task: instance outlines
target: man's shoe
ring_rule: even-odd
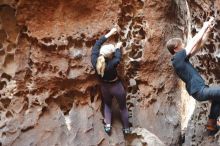
[[[220,117],[218,117],[216,123],[216,127],[219,131],[220,127]]]
[[[218,130],[217,127],[216,123],[217,125],[217,120],[215,119],[208,119],[208,121],[206,127],[206,128],[209,133],[209,135],[213,135],[217,133]]]

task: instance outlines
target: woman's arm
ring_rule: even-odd
[[[106,67],[106,70],[109,70],[114,68],[117,67],[117,66],[120,62],[122,55],[120,48],[121,48],[122,44],[122,42],[120,42],[116,44],[116,50],[115,50],[113,58],[109,61]]]
[[[107,39],[108,38],[114,34],[117,30],[116,28],[112,28],[107,34],[103,36],[98,40],[96,42],[92,49],[91,60],[92,64],[94,68],[96,67],[97,59],[99,56],[100,49],[102,45]]]
[[[94,68],[96,67],[97,59],[99,56],[99,54],[101,46],[107,39],[105,36],[102,36],[99,40],[98,39],[92,49],[91,58],[91,62]]]

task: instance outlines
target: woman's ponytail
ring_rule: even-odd
[[[102,78],[104,76],[105,66],[105,59],[103,55],[102,55],[97,58],[96,69],[99,76],[100,74]]]

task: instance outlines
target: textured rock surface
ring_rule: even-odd
[[[188,111],[185,104],[189,100],[181,100],[181,97],[187,97],[182,90],[183,86],[176,78],[170,65],[170,55],[164,48],[165,43],[170,37],[187,35],[186,20],[186,2],[181,0],[122,0],[118,1],[106,0],[102,1],[96,0],[56,0],[39,1],[17,0],[2,0],[0,4],[0,108],[0,141],[3,145],[22,146],[33,145],[66,145],[70,146],[85,145],[97,145],[101,146],[112,145],[177,145],[181,143],[181,122],[185,121]],[[120,116],[116,103],[113,112],[113,132],[111,138],[104,133],[102,123],[103,119],[99,88],[94,71],[91,66],[90,59],[91,48],[97,38],[106,33],[114,24],[118,24],[121,29],[119,35],[115,35],[109,42],[123,41],[123,59],[119,71],[127,91],[127,103],[129,110],[129,119],[135,130],[131,137],[124,138],[121,128]],[[191,10],[196,10],[197,3],[209,9],[209,2],[189,1]],[[217,72],[208,67],[209,72],[204,72],[204,75],[213,77],[212,81],[218,81]],[[199,67],[202,60],[199,56],[195,61]],[[192,14],[193,18],[201,13]],[[215,57],[210,63],[217,62]],[[198,113],[202,112],[197,107]],[[201,124],[197,129],[201,129]]]
[[[188,0],[189,5],[192,19],[192,35],[200,29],[202,24],[210,15],[215,17],[216,24],[213,31],[210,36],[208,41],[205,45],[201,52],[199,52],[197,56],[192,59],[197,68],[206,80],[206,83],[210,85],[216,85],[220,83],[220,79],[219,72],[220,72],[219,65],[219,55],[220,49],[219,51],[220,45],[219,40],[220,40],[219,36],[220,28],[219,29],[220,23],[220,19],[219,15],[220,11],[220,5],[219,0],[208,1],[208,0],[201,1],[197,0]],[[196,107],[193,115],[189,123],[186,133],[185,144],[186,146],[190,145],[197,146],[197,145],[202,146],[215,146],[220,145],[219,137],[219,133],[214,136],[216,137],[207,137],[207,134],[205,130],[205,126],[204,126],[207,122],[209,112],[210,104],[209,102],[203,102],[201,103],[196,103]]]

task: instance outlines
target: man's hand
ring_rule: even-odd
[[[115,34],[117,32],[117,28],[115,27],[111,29],[110,32],[110,33]]]
[[[213,29],[215,25],[215,21],[214,17],[209,18],[212,19],[211,23],[210,28]]]
[[[204,22],[202,29],[195,35],[187,45],[185,49],[186,49],[187,53],[187,55],[190,54],[192,56],[203,46],[208,38],[208,36],[211,30],[213,29],[214,25],[214,17],[210,17],[210,19],[208,21]]]
[[[116,45],[116,48],[121,48],[122,44],[122,42],[118,42]]]
[[[213,27],[214,23],[214,17],[210,17],[210,19],[208,21],[204,22],[203,26],[207,28],[212,27]]]

